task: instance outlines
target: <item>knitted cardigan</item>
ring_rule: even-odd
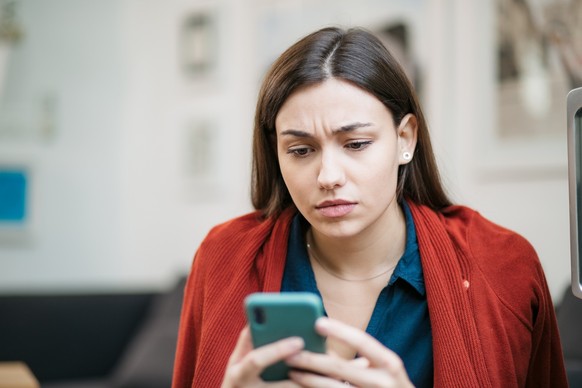
[[[434,387],[567,387],[567,383],[560,341],[553,306],[541,265],[532,246],[520,235],[492,223],[473,210],[460,206],[451,206],[438,213],[427,207],[409,203],[415,224],[424,276],[433,339]],[[256,212],[232,220],[212,229],[197,251],[185,291],[174,370],[173,388],[198,387],[219,387],[229,358],[240,332],[246,323],[242,300],[250,293],[260,291],[271,292],[280,290],[284,267],[291,221],[295,211],[290,208],[275,219],[261,219]]]

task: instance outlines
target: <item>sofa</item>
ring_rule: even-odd
[[[144,291],[71,294],[65,293],[9,295],[0,295],[0,361],[24,361],[44,388],[170,388],[185,277],[181,277],[172,288],[164,291]]]

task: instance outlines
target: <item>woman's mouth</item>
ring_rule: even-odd
[[[355,208],[357,204],[353,202],[340,200],[336,201],[325,201],[317,205],[316,208],[319,213],[325,217],[336,218],[344,216],[348,214]]]

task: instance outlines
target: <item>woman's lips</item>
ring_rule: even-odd
[[[356,207],[356,203],[342,201],[340,202],[325,202],[321,204],[316,207],[317,211],[322,215],[326,217],[335,218],[344,216],[348,214]]]

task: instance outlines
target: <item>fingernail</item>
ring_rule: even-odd
[[[327,330],[329,327],[329,319],[325,317],[321,317],[323,318],[319,318],[316,322],[316,327],[321,330]]]
[[[327,327],[329,323],[329,318],[325,317],[321,317],[317,319],[316,324],[320,325],[324,325],[324,327]]]

